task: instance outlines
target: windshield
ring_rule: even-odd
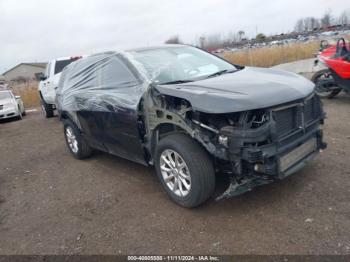
[[[0,92],[0,100],[12,98],[11,93],[6,91],[7,92]]]
[[[146,70],[149,77],[153,82],[161,84],[164,83],[180,81],[193,81],[205,78],[223,70],[231,71],[237,69],[235,66],[215,56],[196,48],[187,46],[180,46],[178,47],[166,47],[162,48],[130,52],[136,61],[142,64]]]

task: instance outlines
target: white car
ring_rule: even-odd
[[[22,118],[26,113],[24,107],[23,102],[20,97],[21,96],[15,96],[12,92],[11,90],[0,90],[0,119],[14,118],[15,117],[19,119],[23,119]]]
[[[41,104],[42,110],[45,116],[49,118],[54,116],[54,111],[56,108],[55,101],[56,97],[56,93],[55,89],[57,88],[60,78],[62,70],[68,65],[73,62],[83,57],[81,56],[75,56],[73,57],[65,57],[54,59],[49,62],[46,67],[45,73],[40,76],[41,80],[39,84],[39,93],[41,100]]]

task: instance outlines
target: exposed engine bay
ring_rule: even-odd
[[[161,137],[173,132],[184,132],[189,134],[195,139],[213,156],[218,171],[229,175],[231,182],[229,187],[219,199],[239,195],[257,186],[270,183],[275,180],[283,178],[301,168],[310,160],[317,151],[327,146],[322,140],[322,133],[317,127],[323,123],[324,115],[319,98],[313,95],[303,100],[296,101],[275,107],[230,113],[216,114],[205,113],[193,110],[190,103],[184,99],[160,94],[153,90],[148,98],[152,100],[152,106],[148,108],[149,112],[148,124],[149,130],[142,131],[145,137],[145,143],[150,151],[154,145]],[[312,139],[312,145],[305,149],[298,149],[302,152],[294,152],[293,149],[299,148],[304,142]],[[290,165],[283,163],[292,161]],[[141,115],[141,124],[144,120]],[[153,132],[156,136],[150,137]]]

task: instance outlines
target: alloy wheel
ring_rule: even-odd
[[[78,147],[78,142],[73,130],[69,125],[67,128],[66,126],[66,136],[68,145],[74,154],[78,153],[79,148]]]
[[[173,150],[169,149],[163,151],[160,157],[160,170],[164,181],[168,188],[177,196],[184,197],[188,195],[191,189],[191,178],[189,170],[187,165],[183,158],[179,154]]]

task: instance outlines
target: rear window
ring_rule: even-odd
[[[70,60],[64,60],[56,61],[54,74],[58,74],[58,73],[62,72],[63,69],[68,65],[74,61],[75,60],[68,59]]]

